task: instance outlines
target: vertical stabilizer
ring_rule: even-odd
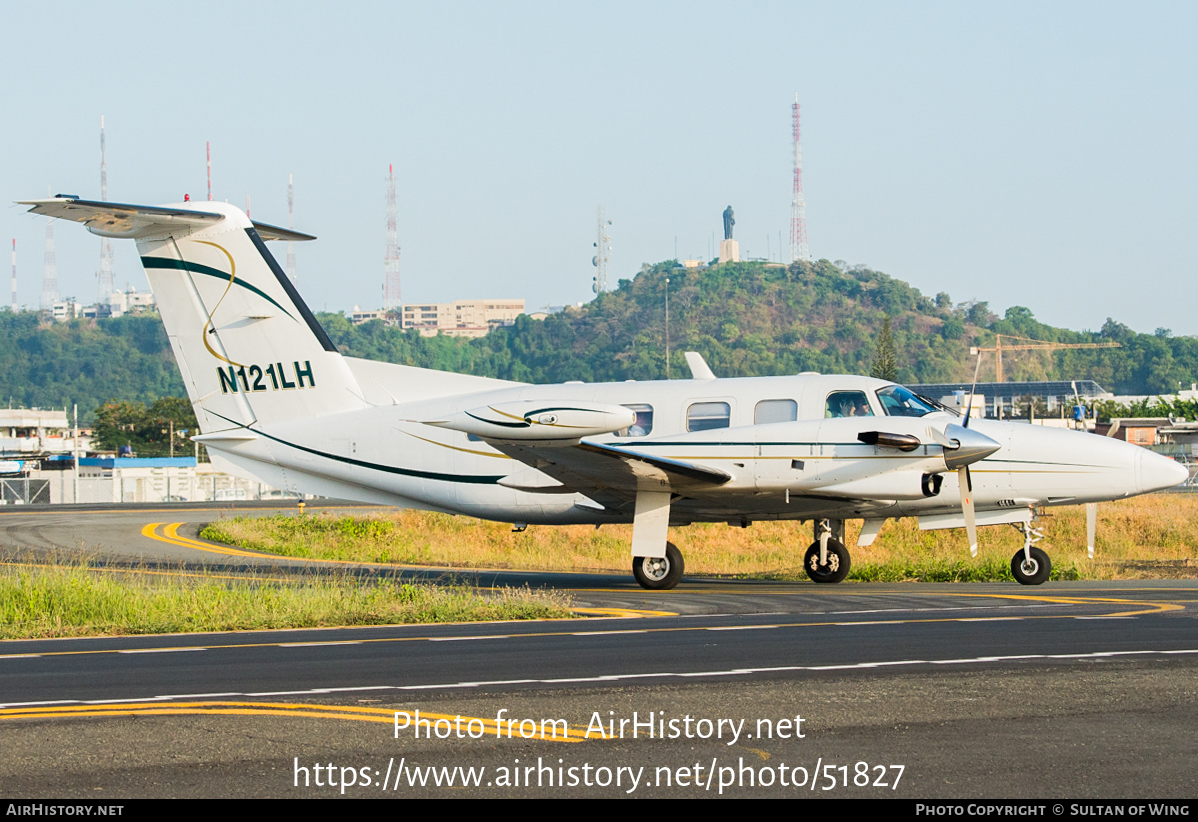
[[[265,245],[264,236],[304,240],[312,237],[268,226],[255,227],[245,213],[230,205],[216,202],[182,203],[157,208],[61,198],[28,202],[34,212],[84,223],[90,231],[103,237],[134,239],[189,395],[203,433],[317,417],[366,407],[351,371]]]
[[[228,428],[233,423],[246,425],[320,416],[365,407],[352,374],[247,217],[238,210],[221,204],[205,204],[206,209],[219,205],[229,212],[219,224],[186,237],[173,236],[138,239],[138,250],[191,398],[206,432]]]

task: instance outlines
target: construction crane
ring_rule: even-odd
[[[1059,343],[1035,340],[1009,335],[998,334],[996,338],[996,345],[992,347],[971,347],[970,352],[971,356],[992,352],[996,354],[996,382],[1003,383],[1002,355],[1004,351],[1045,350],[1076,349],[1095,349],[1120,347],[1119,343],[1112,342],[1098,343]],[[1018,344],[1004,346],[1001,341],[1004,337],[1009,340],[1015,340]]]

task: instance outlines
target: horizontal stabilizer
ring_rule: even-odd
[[[294,241],[305,241],[316,240],[315,236],[263,223],[257,221],[253,221],[253,226],[261,238],[265,241],[277,240]]]
[[[207,444],[225,442],[236,442],[251,441],[259,439],[259,435],[251,430],[243,428],[238,428],[213,433],[197,435],[190,438],[192,441],[203,444]]]
[[[225,219],[223,214],[184,207],[134,205],[58,197],[44,200],[20,201],[20,205],[31,205],[30,212],[83,223],[89,231],[100,236],[115,238],[137,238],[159,234],[165,229],[186,229],[197,230]]]

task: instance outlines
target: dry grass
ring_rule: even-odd
[[[223,520],[210,525],[202,534],[207,538],[258,551],[297,557],[464,568],[628,571],[631,525],[535,527],[516,534],[505,524],[417,511],[397,511],[361,517],[338,517],[323,513]],[[1116,579],[1198,575],[1198,495],[1162,494],[1099,505],[1096,561],[1086,557],[1084,508],[1055,508],[1041,523],[1058,578]],[[979,528],[979,559],[969,558],[963,530],[920,532],[914,519],[888,523],[872,547],[852,549],[854,578],[869,580],[976,580],[1009,578],[1009,559],[1022,545],[1022,536],[1011,526]],[[746,530],[721,524],[701,524],[670,530],[670,537],[685,553],[687,573],[803,580],[802,555],[811,540],[810,526],[793,523],[757,523]],[[860,521],[848,523],[847,544],[854,546]]]

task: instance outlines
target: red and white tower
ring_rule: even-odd
[[[387,182],[387,210],[386,233],[385,272],[383,292],[383,309],[401,311],[401,295],[399,261],[400,255],[397,236],[397,213],[395,185],[393,168],[390,164]]]
[[[793,190],[790,239],[790,259],[792,263],[796,261],[807,261],[811,259],[808,244],[805,216],[805,203],[802,185],[802,165],[800,131],[800,110],[797,91],[792,109],[794,157],[793,178]]]
[[[113,291],[113,252],[110,240],[106,238],[101,238],[100,259],[100,267],[97,273],[98,283],[98,301],[102,306],[108,303]],[[107,202],[107,176],[105,152],[104,117],[101,116],[100,142],[101,156],[101,200]]]

